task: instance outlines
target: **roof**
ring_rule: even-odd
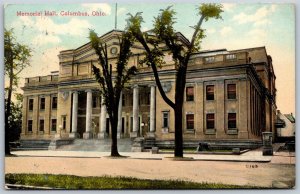
[[[291,123],[295,123],[295,119],[293,115],[292,116],[292,112],[291,114],[284,114],[284,115]]]

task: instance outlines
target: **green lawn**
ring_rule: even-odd
[[[106,176],[102,177],[82,177],[70,175],[61,175],[39,174],[5,174],[5,182],[9,184],[16,184],[34,186],[47,187],[67,189],[238,189],[247,188],[258,189],[258,187],[243,186],[229,185],[220,184],[202,183],[197,183],[185,181],[175,180],[177,181],[165,180],[151,180],[141,179],[126,177],[110,177]]]

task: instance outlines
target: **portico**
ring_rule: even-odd
[[[122,92],[121,93],[119,102],[118,115],[117,138],[122,138],[128,136],[132,138],[140,136],[145,136],[154,137],[155,129],[155,108],[156,88],[154,84],[148,85],[133,85],[132,87],[123,89],[126,91]],[[101,102],[99,103],[100,109],[100,114],[93,114],[95,109],[99,108],[95,102],[94,98],[95,98],[97,91],[95,87],[94,89],[80,90],[81,91],[75,90],[71,92],[72,96],[72,111],[71,127],[69,135],[70,138],[77,138],[90,139],[95,138],[102,139],[109,138],[111,127],[110,129],[109,117],[107,113],[106,105],[104,104],[104,100],[101,96]],[[85,117],[85,125],[84,130],[80,133],[78,133],[78,117],[80,117],[82,122]],[[93,124],[93,120],[98,120],[96,127],[98,132],[95,136],[95,129],[92,131]],[[78,104],[79,104],[86,109],[81,111],[78,115]],[[80,95],[82,100],[85,95],[86,100],[78,103],[78,96]],[[140,89],[142,89],[142,93],[140,95]],[[85,106],[82,103],[86,102]],[[143,129],[143,132],[140,130]]]

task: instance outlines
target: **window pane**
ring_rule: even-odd
[[[29,110],[32,111],[33,109],[33,101],[34,103],[33,99],[29,99]]]
[[[28,120],[28,132],[32,132],[32,120]]]
[[[187,128],[188,129],[194,129],[194,115],[192,114],[188,114],[187,116],[186,114]]]
[[[40,109],[43,110],[45,109],[45,98],[41,98],[40,101],[41,99],[40,104]]]
[[[56,131],[57,120],[56,119],[52,119],[52,123],[51,127],[52,125],[51,129],[52,131]]]
[[[95,96],[93,96],[93,103],[92,104],[93,108],[96,108],[97,106],[97,97]]]
[[[40,120],[40,126],[39,130],[42,131],[44,131],[44,120]]]
[[[215,59],[214,57],[206,57],[204,59],[206,64],[207,63],[212,63],[216,60]]]
[[[63,127],[62,125],[63,129],[66,129],[66,116],[63,116],[62,119]]]
[[[234,54],[228,54],[230,55],[226,55],[226,60],[231,60],[236,59],[236,55]]]
[[[122,94],[122,106],[125,106],[125,96],[126,95]]]
[[[206,125],[207,129],[214,129],[215,128],[214,123],[214,114],[210,113],[211,114],[207,114],[206,117]]]
[[[227,87],[227,95],[228,99],[236,99],[236,84],[228,84]]]
[[[169,117],[169,113],[167,112],[163,112],[163,128],[168,128],[169,126],[168,127],[169,120],[168,122]]]
[[[57,97],[53,97],[52,100],[52,109],[56,109],[57,107]]]
[[[236,129],[236,113],[228,113],[228,129]]]
[[[193,101],[194,99],[194,88],[192,87],[187,87],[186,90],[186,100],[189,101]]]
[[[206,87],[206,99],[209,100],[214,100],[214,86],[213,85],[209,85],[207,86]]]

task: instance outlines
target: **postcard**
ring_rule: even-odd
[[[203,3],[195,2],[183,3],[171,2],[151,3],[147,2],[131,3],[86,3],[8,4],[4,5],[5,118],[5,188],[9,190],[21,189],[100,190],[112,190],[135,189],[143,190],[172,189],[295,189],[295,165],[295,5],[284,3]]]

